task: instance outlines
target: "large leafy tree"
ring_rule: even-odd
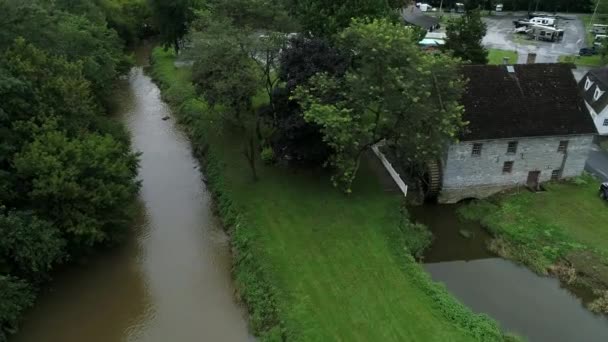
[[[31,212],[11,212],[5,213],[3,208],[0,208],[0,252],[0,270],[13,274],[19,275],[35,281],[46,278],[54,265],[62,260],[65,254],[65,243],[58,228],[49,222],[39,219]]]
[[[123,235],[131,220],[133,212],[130,206],[139,186],[133,181],[137,171],[137,157],[111,136],[95,134],[85,134],[77,138],[70,138],[61,132],[52,130],[40,134],[15,157],[13,162],[23,192],[29,204],[43,217],[56,224],[63,232],[73,249],[87,248],[102,242],[109,242]]]
[[[94,22],[82,16],[47,7],[36,1],[27,1],[7,0],[0,2],[0,30],[0,51],[10,47],[16,38],[21,37],[38,48],[52,54],[65,56],[70,62],[81,62],[84,75],[92,84],[93,93],[99,102],[103,102],[109,95],[114,81],[120,74],[128,71],[129,63],[122,50],[122,43],[115,31],[108,28],[105,22]]]
[[[279,77],[284,86],[275,89],[272,99],[274,115],[275,129],[271,140],[274,151],[277,156],[299,164],[318,165],[326,161],[331,151],[328,145],[324,142],[318,125],[304,120],[301,108],[296,101],[290,99],[291,94],[298,86],[306,84],[311,77],[318,73],[326,73],[333,76],[342,77],[350,65],[350,56],[346,53],[330,44],[327,40],[320,38],[308,38],[301,36],[291,38],[286,48],[282,50],[278,71]]]
[[[416,45],[417,35],[413,30],[382,19],[370,21],[357,20],[339,36],[339,43],[353,51],[354,56],[352,65],[343,78],[332,77],[326,74],[320,74],[312,78],[308,87],[298,87],[295,96],[304,108],[304,119],[320,125],[325,141],[334,149],[330,161],[335,170],[332,182],[348,193],[357,172],[362,154],[374,144],[386,140],[406,150],[413,161],[422,163],[438,155],[446,142],[454,138],[462,125],[462,107],[458,104],[463,88],[463,82],[458,73],[458,60],[445,55],[432,55],[423,53]]]
[[[176,53],[179,53],[181,41],[188,31],[188,26],[195,17],[194,11],[201,1],[197,0],[149,0],[152,13],[156,26],[159,31],[162,42],[166,47],[172,46]]]
[[[235,26],[245,28],[286,32],[292,32],[297,31],[298,25],[289,16],[283,0],[208,0],[207,5],[211,11],[216,16],[223,16],[230,19]]]
[[[303,27],[304,31],[312,33],[313,36],[332,36],[348,26],[352,18],[372,18],[397,17],[397,10],[401,9],[409,1],[401,0],[336,0],[332,1],[320,0],[286,0],[292,13],[298,20]]]
[[[219,107],[224,114],[223,119],[239,130],[239,134],[243,135],[246,142],[243,148],[243,153],[251,170],[253,179],[257,181],[256,159],[260,136],[259,113],[253,102],[253,98],[263,87],[265,77],[251,57],[256,58],[247,48],[251,45],[251,35],[240,30],[232,25],[229,20],[219,20],[210,23],[205,32],[197,32],[192,35],[193,47],[190,52],[195,61],[193,68],[193,81],[197,89],[212,106]]]
[[[482,40],[486,33],[487,29],[481,18],[480,11],[476,9],[468,11],[463,16],[450,20],[447,25],[446,30],[447,38],[446,43],[443,47],[444,49],[452,52],[454,56],[458,57],[465,61],[468,61],[474,64],[488,64],[488,52],[482,44]]]

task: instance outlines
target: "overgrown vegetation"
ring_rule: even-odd
[[[534,194],[529,192],[502,195],[491,201],[478,201],[462,208],[460,212],[465,218],[480,221],[495,237],[489,247],[499,255],[522,263],[541,274],[553,273],[568,282],[597,289],[608,289],[608,233],[605,228],[608,217],[607,204],[597,196],[599,182],[587,175],[572,181],[548,184],[546,192]]]
[[[86,1],[24,1],[0,0],[0,114],[0,248],[0,341],[5,341],[10,333],[15,332],[20,315],[33,303],[37,289],[50,279],[53,269],[62,262],[76,260],[98,248],[119,241],[129,226],[134,213],[131,204],[138,189],[135,179],[138,164],[137,155],[130,152],[128,138],[122,127],[108,118],[104,109],[115,79],[129,68],[129,59],[123,52],[123,43],[116,32],[109,28],[103,12],[98,12],[100,2]],[[126,0],[116,4],[116,11],[134,2]],[[104,1],[109,6],[113,1]]]

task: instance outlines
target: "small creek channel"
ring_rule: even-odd
[[[608,319],[592,313],[585,308],[582,301],[568,290],[562,287],[557,279],[539,276],[528,269],[513,262],[496,257],[486,250],[485,245],[490,236],[480,225],[473,222],[464,222],[459,219],[456,212],[457,206],[427,205],[411,208],[412,215],[418,222],[426,224],[433,232],[435,241],[424,257],[424,267],[434,280],[444,283],[449,291],[475,312],[487,314],[498,321],[506,332],[512,332],[524,337],[531,342],[571,342],[575,341],[596,342],[608,342]],[[472,233],[472,238],[466,239],[458,232],[463,229]]]
[[[231,265],[228,240],[210,209],[210,195],[203,183],[187,138],[175,124],[174,120],[162,121],[165,116],[172,117],[168,106],[161,100],[159,89],[143,71],[143,65],[147,55],[145,51],[138,54],[139,66],[132,69],[124,85],[124,90],[117,100],[120,106],[118,116],[131,133],[133,149],[143,152],[139,174],[142,184],[140,195],[141,213],[132,235],[126,244],[94,256],[85,265],[68,267],[57,274],[48,292],[41,295],[36,305],[26,316],[19,333],[11,340],[17,342],[91,342],[146,341],[154,342],[181,341],[246,341],[250,339],[244,312],[234,299],[230,271]]]

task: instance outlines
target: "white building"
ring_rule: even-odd
[[[522,186],[537,189],[543,182],[578,176],[583,172],[596,130],[590,117],[569,66],[565,64],[522,64],[511,66],[497,65],[463,66],[463,74],[469,81],[462,102],[465,108],[464,119],[469,122],[458,143],[451,144],[446,150],[433,179],[440,184],[429,183],[429,188],[440,190],[438,201],[444,203],[454,203],[467,198],[483,198],[506,189]],[[597,78],[592,78],[589,91],[593,99],[597,85]],[[608,95],[599,90],[599,100],[604,102],[602,111],[608,102]]]
[[[579,88],[583,95],[585,105],[590,113],[599,134],[602,135],[608,135],[608,94],[605,93],[608,91],[608,68],[592,69],[579,81]]]

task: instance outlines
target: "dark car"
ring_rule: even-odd
[[[599,196],[603,199],[608,200],[608,182],[607,182],[600,184],[599,192]]]
[[[597,54],[595,47],[588,48],[584,47],[586,48],[581,48],[579,51],[579,55],[582,56],[591,56]]]

